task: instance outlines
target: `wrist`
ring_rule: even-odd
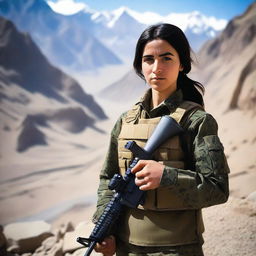
[[[175,185],[177,183],[178,175],[178,170],[177,172],[176,168],[171,167],[167,166],[165,166],[163,172],[160,182],[160,186],[162,187],[163,186],[168,186]]]

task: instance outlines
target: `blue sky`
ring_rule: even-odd
[[[217,18],[221,18],[229,20],[235,16],[240,14],[244,12],[249,5],[256,0],[49,0],[53,2],[64,1],[71,1],[77,3],[84,3],[93,9],[99,11],[108,10],[108,11],[116,9],[122,6],[126,6],[136,11],[143,12],[148,11],[152,11],[160,14],[161,15],[166,15],[172,12],[176,12],[180,13],[189,12],[196,10],[208,16],[214,16]]]

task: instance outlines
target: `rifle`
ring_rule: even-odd
[[[130,170],[135,166],[140,159],[147,160],[151,159],[155,150],[169,138],[177,135],[183,131],[181,127],[174,119],[169,116],[163,116],[147,142],[144,148],[142,148],[133,141],[128,141],[125,147],[131,151],[135,157],[123,176],[119,174],[115,174],[111,180],[108,186],[110,190],[114,190],[115,192],[112,198],[105,208],[104,211],[98,220],[93,230],[88,238],[78,237],[76,241],[88,248],[84,256],[89,256],[94,248],[97,242],[100,242],[108,235],[111,228],[117,221],[124,207],[125,206],[136,209],[139,204],[143,204],[145,199],[145,191],[140,190],[138,186],[135,183],[135,175]]]

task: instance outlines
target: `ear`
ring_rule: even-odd
[[[183,71],[183,69],[184,69],[182,64],[180,64],[179,71]]]

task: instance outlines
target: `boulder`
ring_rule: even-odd
[[[0,225],[0,252],[6,248],[7,244],[6,238],[3,232],[3,226]]]
[[[64,253],[72,253],[78,249],[84,247],[76,241],[77,237],[89,237],[89,236],[91,232],[94,227],[94,224],[87,222],[81,222],[76,226],[75,230],[71,232],[67,232],[64,237],[63,250]]]
[[[57,242],[49,251],[47,255],[56,256],[63,256],[63,240],[61,240]]]
[[[52,241],[50,241],[49,242],[49,238],[44,241],[48,240],[46,243],[37,249],[33,255],[34,256],[63,256],[63,240],[55,241],[55,243],[52,243]]]
[[[75,251],[71,254],[70,253],[66,253],[65,256],[84,256],[86,251],[86,248],[81,248]],[[99,256],[103,254],[97,253],[95,251],[91,251],[93,252],[89,255],[92,256]]]
[[[37,255],[41,255],[41,254],[43,255],[50,251],[55,245],[56,244],[60,241],[59,240],[57,236],[53,236],[49,237],[42,242],[41,246],[37,248],[34,254]]]
[[[250,193],[247,198],[248,200],[256,202],[256,191],[253,191],[255,192]]]
[[[21,222],[13,223],[9,224],[4,227],[4,234],[7,240],[8,246],[8,251],[11,252],[22,254],[23,253],[29,253],[29,252],[33,253],[41,244],[45,239],[53,235],[51,232],[51,226],[47,223],[43,221],[35,221],[31,222]]]
[[[60,236],[63,237],[64,237],[65,233],[74,231],[74,227],[72,222],[69,222],[62,224],[60,228]]]

